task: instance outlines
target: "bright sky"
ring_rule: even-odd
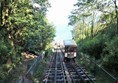
[[[49,2],[50,2],[52,7],[49,9],[49,12],[47,12],[47,16],[50,22],[54,24],[56,27],[56,35],[55,40],[61,40],[72,39],[72,33],[71,35],[72,26],[68,26],[69,18],[68,20],[68,15],[70,15],[70,13],[72,10],[73,8],[74,10],[73,4],[75,4],[77,0],[49,0]]]

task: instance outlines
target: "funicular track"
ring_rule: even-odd
[[[56,51],[53,56],[49,66],[46,72],[45,77],[43,81],[43,83],[68,83],[66,81],[65,70],[63,66],[63,62],[62,57],[60,54],[59,50],[56,50]]]
[[[53,56],[47,69],[45,75],[44,79],[42,83],[94,83],[93,80],[95,79],[91,78],[92,77],[88,74],[89,73],[85,71],[85,69],[79,66],[74,62],[73,61],[67,62],[63,62],[63,58],[62,54],[60,50],[56,50],[56,51]]]
[[[83,67],[81,67],[74,62],[72,61],[68,62],[67,61],[66,66],[67,68],[71,78],[72,82],[73,83],[94,83],[95,78],[92,76],[87,72],[85,70]]]

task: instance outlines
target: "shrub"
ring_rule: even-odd
[[[105,37],[100,38],[102,37],[99,36],[97,36],[93,38],[90,38],[83,40],[80,42],[79,43],[79,47],[78,45],[79,51],[81,51],[91,56],[93,56],[97,59],[99,59],[104,47],[105,47],[104,41],[107,41],[104,39]]]
[[[2,40],[0,40],[0,63],[6,63],[6,62],[8,58],[8,57],[13,56],[13,49],[11,45],[9,43]]]
[[[105,55],[104,53],[103,64],[102,62],[103,66],[104,66],[111,70],[114,70],[118,72],[118,37],[114,37],[111,41],[106,42],[106,48],[105,46],[104,51]]]

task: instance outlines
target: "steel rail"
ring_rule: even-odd
[[[85,83],[86,82],[82,82],[83,78],[82,80],[76,69],[74,69],[74,66],[72,66],[71,62],[67,62],[69,63],[66,63],[67,68],[70,75],[71,81],[72,79],[72,83],[75,83],[74,79],[75,80],[73,76],[75,75],[73,74],[77,75],[79,81],[79,79],[81,79],[81,83]],[[73,70],[74,70],[74,71],[73,72]]]
[[[61,50],[56,50],[54,55],[53,55],[50,63],[48,64],[51,66],[49,66],[45,75],[45,77],[43,83],[94,83],[87,73],[86,73],[84,69],[74,62],[63,62],[64,55],[63,57]]]
[[[90,83],[94,83],[94,82],[85,72],[79,65],[73,62],[69,64],[71,64],[71,65],[79,76],[81,80],[82,83],[87,83],[85,82]],[[84,78],[77,70],[79,69],[81,71],[84,76]],[[85,80],[87,79],[87,81]],[[86,76],[86,79],[85,78]]]
[[[75,63],[76,66],[80,68],[84,75],[85,73],[86,77],[90,80],[87,80],[91,83],[95,83],[94,82],[85,72],[79,65]]]
[[[57,58],[58,53],[56,51],[55,60],[55,73],[54,77],[55,75],[54,79],[54,83],[56,83],[57,73],[57,62],[58,56]]]
[[[62,79],[64,79],[64,83],[66,83],[66,79],[65,78],[66,78],[65,74],[64,70],[65,72],[63,64],[63,58],[60,52],[60,59],[62,71],[64,78]]]
[[[67,80],[67,83],[72,83],[72,81],[70,75],[66,66],[64,62],[63,61],[63,65],[64,67]]]
[[[45,78],[42,83],[47,83],[48,81],[49,75],[51,71],[51,67],[53,66],[53,61],[55,57],[54,58],[53,56],[55,56],[55,54],[52,56],[52,58],[49,64],[50,64],[48,68],[48,73],[45,77]]]

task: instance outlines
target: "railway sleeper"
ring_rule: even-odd
[[[60,73],[61,71],[61,74],[63,70],[59,69],[57,69],[57,74],[59,72]]]
[[[88,77],[91,78],[92,81],[95,81],[96,79],[93,75],[89,74]]]
[[[78,75],[73,75],[72,78],[74,79],[78,79],[79,78]]]
[[[71,75],[76,75],[78,73],[74,72],[70,72]]]
[[[54,83],[54,80],[49,80],[45,83]]]
[[[56,83],[64,83],[64,78],[62,77],[56,77]],[[50,83],[54,83],[54,76],[50,78],[49,78],[47,83],[49,82]]]
[[[64,83],[64,80],[57,80],[56,83]]]
[[[45,72],[50,73],[52,73],[56,71],[54,70],[48,70]]]
[[[89,83],[90,79],[88,78],[83,79],[88,83]]]
[[[77,73],[81,74],[79,75],[83,75],[85,73],[81,71]]]
[[[58,72],[57,75],[60,76],[62,75],[63,77],[63,73],[62,72]]]
[[[80,73],[82,77],[84,77],[88,76],[89,78],[88,77],[89,81],[91,79],[93,82],[94,80],[95,82],[96,78],[87,72],[78,72]]]
[[[56,74],[54,73],[49,73],[49,76],[54,76]]]
[[[80,74],[84,74],[88,75],[89,73],[88,72],[78,71]]]
[[[76,83],[80,83],[81,80],[79,79],[73,79],[73,82]]]
[[[54,76],[50,76],[49,75],[48,80],[54,80]]]

